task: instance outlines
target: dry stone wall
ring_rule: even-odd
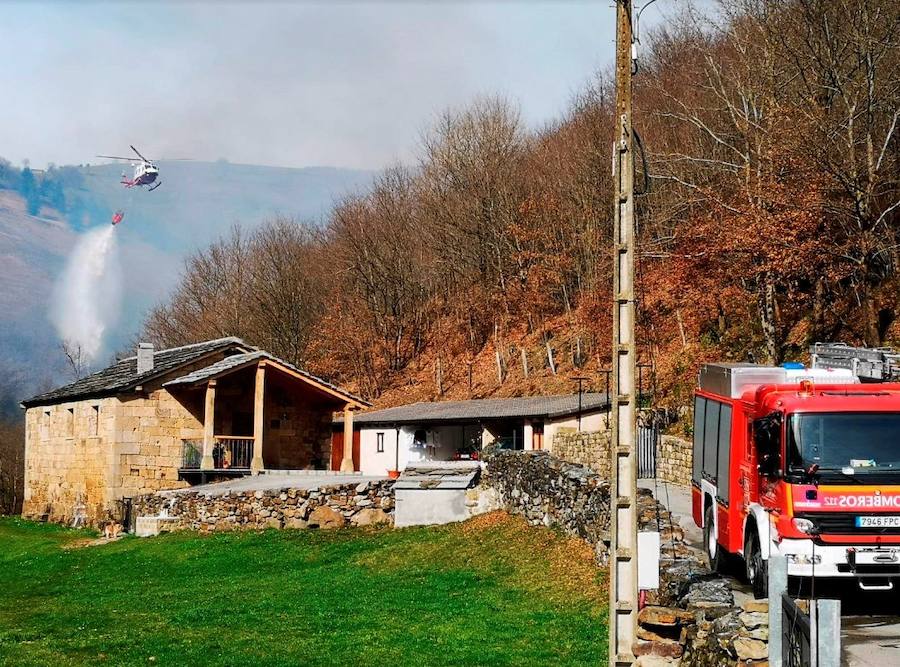
[[[661,545],[660,589],[648,592],[647,605],[640,613],[638,635],[632,651],[643,665],[676,664],[685,667],[764,665],[768,647],[768,623],[766,602],[749,602],[736,607],[729,582],[706,567],[702,554],[685,543],[683,532],[668,511],[655,500],[649,490],[638,489],[638,529],[659,532]],[[494,487],[507,511],[524,516],[531,525],[557,526],[584,539],[593,546],[599,562],[605,563],[608,553],[610,508],[608,480],[587,468],[561,460],[545,452],[515,452],[502,450],[487,453],[484,482]]]
[[[288,488],[235,492],[183,491],[143,496],[135,499],[133,513],[139,526],[148,524],[141,520],[150,518],[153,526],[162,531],[195,530],[204,532],[274,528],[338,528],[351,525],[393,524],[394,500],[392,480],[327,486],[311,489]]]
[[[610,520],[609,482],[585,467],[566,462],[543,451],[519,451],[499,450],[486,455],[487,466],[483,481],[497,490],[501,502],[510,513],[522,515],[533,525],[558,526],[570,534],[581,537],[602,551],[607,540]]]

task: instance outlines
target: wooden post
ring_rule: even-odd
[[[260,361],[257,366],[255,384],[254,407],[253,454],[250,467],[252,473],[258,473],[264,469],[263,454],[264,410],[265,378],[265,372],[266,368],[265,361]]]
[[[354,466],[352,457],[353,437],[353,412],[348,404],[344,410],[344,433],[343,452],[340,470],[343,472],[354,472]]]
[[[216,392],[216,380],[212,379],[207,384],[205,402],[203,450],[201,462],[201,470],[210,470],[214,468],[213,450],[215,442],[214,433],[215,398]]]

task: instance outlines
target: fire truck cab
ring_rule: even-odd
[[[890,589],[900,574],[900,383],[861,384],[849,369],[804,368],[800,363],[776,367],[747,364],[707,364],[702,367],[695,396],[692,489],[693,520],[704,532],[704,544],[712,569],[721,569],[728,554],[740,555],[756,597],[767,596],[767,560],[775,554],[787,556],[789,576],[856,578],[862,589]]]

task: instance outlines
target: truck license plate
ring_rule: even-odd
[[[888,516],[857,516],[855,519],[855,525],[859,528],[892,528],[900,527],[900,516],[894,515]]]

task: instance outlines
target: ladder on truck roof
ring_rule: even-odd
[[[889,348],[873,348],[855,347],[841,343],[816,343],[810,348],[811,358],[811,368],[816,369],[847,369],[857,376],[861,382],[884,382],[900,380],[900,355]]]

